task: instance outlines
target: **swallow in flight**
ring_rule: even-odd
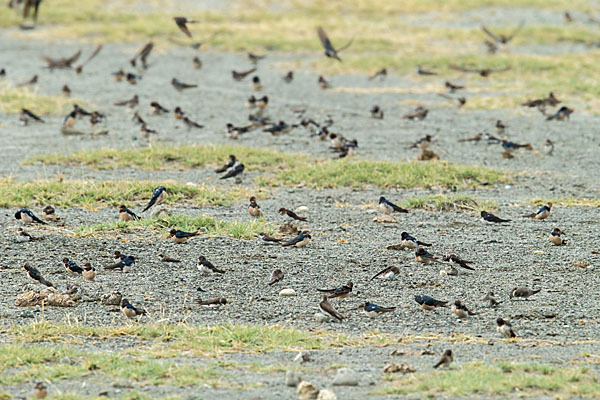
[[[349,47],[352,43],[354,39],[351,39],[348,43],[341,47],[337,49],[334,48],[330,40],[325,32],[321,26],[317,27],[317,32],[322,45],[324,49],[324,53],[326,57],[335,59],[341,62],[342,60],[339,58],[338,53],[344,50]]]

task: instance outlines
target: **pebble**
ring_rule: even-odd
[[[293,361],[302,363],[303,362],[309,362],[310,360],[309,353],[299,352],[295,357]]]
[[[319,391],[315,386],[310,383],[306,381],[303,381],[298,384],[297,388],[297,392],[299,396],[299,399],[302,400],[317,399],[318,395],[319,395]]]
[[[327,322],[329,319],[330,318],[322,313],[318,312],[314,314],[314,320],[320,323]]]
[[[307,212],[309,210],[307,206],[300,206],[296,208],[295,211],[297,213]]]
[[[337,400],[337,397],[335,393],[329,389],[324,389],[319,392],[317,399],[318,400]]]
[[[301,378],[299,374],[296,372],[292,370],[287,370],[285,376],[285,385],[289,387],[295,387],[301,382]]]
[[[357,373],[353,370],[349,368],[341,368],[337,370],[336,375],[333,380],[332,384],[335,386],[357,386],[359,382],[359,377]]]
[[[296,296],[296,293],[294,289],[288,288],[284,288],[286,289],[282,289],[279,293],[279,296],[286,297],[292,296]]]

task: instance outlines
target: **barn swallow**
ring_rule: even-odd
[[[467,261],[460,258],[460,256],[454,253],[448,253],[443,256],[443,261],[449,262],[453,262],[468,270],[475,270],[469,264],[474,263],[471,261]]]
[[[497,305],[501,303],[499,302],[495,299],[494,294],[492,291],[488,291],[485,296],[483,296],[480,300],[484,302],[485,306],[489,308],[497,306]]]
[[[23,267],[23,268],[27,273],[29,278],[34,281],[42,284],[49,287],[53,287],[54,285],[48,281],[43,278],[41,274],[36,268],[29,265],[29,263],[25,263]]]
[[[512,221],[510,220],[502,219],[492,214],[485,211],[481,211],[481,217],[486,221],[496,223],[507,223]]]
[[[368,301],[364,303],[363,308],[364,313],[369,317],[373,318],[386,313],[392,312],[397,308],[395,307],[383,307]]]
[[[138,220],[141,218],[138,216],[124,205],[120,205],[119,208],[119,216],[122,221],[127,221]]]
[[[562,238],[560,236],[563,232],[558,228],[554,228],[549,237],[550,242],[557,246],[565,245],[567,242],[567,240]]]
[[[512,158],[512,157],[511,153],[516,150],[522,148],[523,148],[527,150],[531,150],[534,148],[529,144],[519,144],[511,141],[503,140],[501,142],[504,153],[508,155],[508,156],[504,158]]]
[[[262,60],[267,57],[265,56],[267,55],[258,55],[251,52],[248,52],[247,55],[252,64],[256,65],[258,61]]]
[[[459,139],[458,142],[477,142],[481,140],[483,135],[481,132],[471,137],[462,139]]]
[[[495,127],[496,127],[496,131],[501,134],[502,133],[504,133],[506,126],[501,120],[497,120]]]
[[[121,301],[120,307],[123,314],[129,318],[133,318],[140,315],[145,315],[147,311],[143,310],[140,310],[135,307],[125,298],[124,297]]]
[[[159,114],[168,113],[169,111],[169,110],[160,105],[158,102],[154,101],[150,103],[150,105],[153,114]]]
[[[276,283],[282,281],[284,277],[284,274],[282,270],[280,269],[275,269],[272,273],[271,278],[268,284],[270,286],[271,286]]]
[[[433,137],[429,134],[415,142],[410,148],[418,148],[422,150],[424,150],[428,148],[432,142]]]
[[[422,106],[418,106],[414,111],[407,113],[401,117],[404,119],[415,120],[424,120],[429,112],[430,111]]]
[[[119,69],[118,71],[114,72],[111,74],[116,82],[120,82],[126,75],[123,69]]]
[[[174,109],[173,114],[175,119],[179,119],[180,120],[184,117],[184,113],[182,109],[178,106]]]
[[[253,95],[251,95],[247,100],[247,104],[246,102],[247,107],[251,109],[256,107],[256,97]]]
[[[258,76],[254,76],[252,79],[252,86],[254,90],[258,91],[262,90],[262,85],[259,77]]]
[[[299,247],[297,248],[303,247],[310,243],[312,237],[309,233],[308,231],[301,231],[297,236],[292,239],[281,244],[284,247],[292,246]]]
[[[457,103],[457,107],[460,108],[466,104],[466,99],[465,97],[461,97],[457,98],[451,96],[443,93],[438,93],[438,95],[449,100],[453,102],[456,101]]]
[[[459,318],[464,319],[468,318],[468,316],[476,315],[476,313],[474,313],[465,306],[460,300],[456,300],[454,304],[453,304],[451,308],[453,313],[459,317]]]
[[[184,124],[189,128],[187,129],[195,128],[200,129],[204,127],[204,126],[194,121],[193,121],[186,116],[183,116],[183,120]]]
[[[437,75],[437,73],[432,71],[426,70],[421,67],[421,65],[417,65],[417,72],[419,75],[428,76]]]
[[[319,305],[319,308],[324,315],[330,318],[334,318],[340,321],[341,322],[344,318],[344,316],[338,312],[328,300],[327,294],[322,296],[322,300]]]
[[[259,99],[256,99],[256,105],[259,109],[263,109],[267,107],[269,101],[268,96],[267,97],[266,95]]]
[[[36,216],[34,215],[32,211],[26,208],[23,208],[18,211],[14,215],[16,219],[20,220],[25,224],[37,223],[42,224],[46,224]]]
[[[348,297],[352,291],[353,286],[353,282],[348,282],[348,283],[340,287],[332,289],[316,289],[320,292],[329,294],[328,299],[334,298],[338,298],[342,299]]]
[[[542,220],[546,218],[550,215],[552,204],[553,203],[549,202],[547,203],[541,207],[534,213],[526,215],[523,215],[524,218],[531,218],[539,220]]]
[[[205,300],[196,300],[199,305],[211,308],[216,308],[221,306],[227,304],[227,299],[223,297],[215,297],[217,298],[213,298]]]
[[[187,84],[180,81],[175,78],[172,78],[171,82],[172,86],[178,91],[181,92],[186,89],[195,88],[199,86],[195,84]]]
[[[256,71],[256,68],[252,68],[252,69],[245,71],[238,71],[232,70],[232,76],[234,80],[239,81],[243,80],[245,78],[249,75]]]
[[[156,134],[154,135],[158,135],[158,132],[155,130],[148,128],[146,124],[144,122],[140,128],[140,132],[143,137],[147,138],[151,135]]]
[[[383,196],[381,196],[379,200],[379,207],[381,211],[387,214],[390,214],[394,212],[407,213],[408,213],[408,210],[402,208],[389,201]]]
[[[198,70],[202,68],[202,62],[197,56],[192,59],[194,69],[196,69]]]
[[[525,300],[541,291],[541,287],[540,289],[532,289],[525,287],[519,287],[512,289],[509,296],[511,299],[516,298],[525,298]]]
[[[34,237],[24,230],[23,228],[19,227],[17,230],[15,239],[17,243],[21,243],[33,241],[39,239]]]
[[[184,34],[190,38],[192,38],[192,35],[187,26],[188,23],[194,23],[199,22],[189,19],[185,17],[174,17],[174,20],[178,27]]]
[[[203,274],[207,275],[211,273],[212,272],[223,274],[226,272],[214,266],[211,262],[206,259],[206,257],[201,255],[198,259],[197,267],[199,271]]]
[[[509,70],[511,69],[510,65],[502,68],[494,69],[487,69],[467,68],[455,65],[450,65],[449,68],[455,70],[457,70],[463,72],[470,72],[479,74],[482,77],[488,77],[493,73],[504,72]]]
[[[43,218],[47,220],[47,221],[56,222],[60,220],[59,216],[55,214],[55,210],[51,205],[47,205],[42,211],[42,214]]]
[[[62,88],[62,95],[65,97],[70,97],[71,95],[71,90],[68,85],[65,84]]]
[[[73,128],[77,120],[77,111],[73,110],[64,118],[62,126],[64,128]]]
[[[386,268],[379,272],[370,279],[370,281],[375,280],[373,279],[391,280],[395,278],[399,273],[399,268],[395,266],[391,266]]]
[[[249,132],[253,127],[252,125],[240,126],[235,126],[231,123],[227,123],[226,126],[226,132],[228,137],[233,139],[237,139],[240,135]]]
[[[548,155],[552,155],[554,150],[554,143],[552,140],[548,139],[547,139],[544,144],[545,153]]]
[[[187,232],[175,229],[171,229],[169,233],[169,235],[174,243],[184,243],[189,239],[192,237],[199,235],[198,231],[194,232]]]
[[[137,75],[133,73],[128,72],[125,76],[126,81],[130,84],[132,85],[136,85],[138,80],[142,80],[142,76],[141,75]]]
[[[568,11],[566,11],[565,13],[564,11],[565,22],[567,23],[571,23],[573,22],[573,18],[572,17]]]
[[[245,169],[245,167],[242,163],[238,162],[227,172],[227,173],[219,178],[220,179],[226,179],[237,176],[243,173]]]
[[[322,76],[319,76],[318,81],[318,86],[322,89],[328,89],[332,87],[330,83]]]
[[[513,331],[512,326],[509,322],[504,320],[501,318],[497,318],[496,322],[497,324],[497,330],[503,337],[510,338],[515,338],[516,336],[515,332]]]
[[[301,221],[307,221],[307,218],[305,217],[298,216],[297,214],[292,211],[282,207],[282,208],[279,209],[279,214],[283,216],[286,215],[293,219]]]
[[[154,45],[155,44],[151,41],[150,41],[130,60],[130,65],[136,68],[137,64],[137,60],[139,59],[141,61],[142,65],[142,69],[146,70],[148,68],[147,59],[153,49]]]
[[[270,122],[268,118],[263,118],[253,115],[249,115],[248,119],[253,126],[258,126],[256,127],[264,126],[267,124],[271,123]]]
[[[138,105],[139,101],[138,95],[134,95],[131,99],[127,100],[119,101],[114,103],[115,106],[126,106],[130,108],[136,107]]]
[[[443,262],[439,260],[434,256],[423,248],[422,247],[418,247],[415,252],[415,258],[417,262],[420,262],[426,264],[432,262],[443,263]]]
[[[439,367],[449,367],[450,365],[453,361],[453,355],[452,350],[448,349],[443,354],[441,358],[441,359],[432,367],[436,369]]]
[[[250,216],[255,217],[260,217],[262,214],[260,208],[261,207],[257,204],[255,196],[253,196],[249,199],[250,203],[248,209]]]
[[[382,80],[387,76],[387,70],[386,68],[382,68],[374,73],[367,78],[370,80],[372,80],[378,77]]]
[[[265,244],[274,245],[281,244],[279,243],[283,240],[281,238],[277,238],[269,235],[263,232],[262,232],[258,234],[264,245]]]
[[[37,84],[38,80],[38,75],[34,75],[30,80],[24,82],[17,85],[17,87],[31,86]]]
[[[73,275],[82,274],[83,270],[82,268],[77,265],[74,261],[69,259],[69,258],[64,257],[62,261],[67,272],[68,272]]]
[[[6,75],[6,69],[4,68],[0,68],[0,77],[5,77]]]
[[[289,132],[294,128],[298,127],[298,125],[294,124],[290,125],[288,124],[284,121],[281,120],[277,122],[279,123],[273,124],[271,126],[267,128],[263,129],[263,132],[268,132],[272,134],[273,136],[277,136],[283,133],[287,133]]]
[[[438,307],[446,307],[448,302],[449,301],[440,301],[426,295],[416,295],[414,298],[417,303],[421,305],[423,309],[430,311],[433,310]]]
[[[41,118],[28,109],[22,108],[21,111],[20,118],[19,118],[26,126],[31,121],[41,123],[45,123],[45,121]]]
[[[99,111],[95,111],[91,113],[90,118],[90,125],[93,126],[94,126],[103,122],[106,118],[104,114],[97,112]]]
[[[338,53],[349,47],[353,43],[354,38],[350,40],[347,44],[337,49],[334,48],[330,40],[325,32],[321,26],[317,27],[317,32],[322,45],[324,49],[324,53],[326,57],[335,59],[341,62],[342,60],[339,58]]]
[[[129,272],[134,265],[135,263],[135,257],[133,256],[123,256],[122,254],[120,259],[115,258],[115,263],[105,267],[106,270],[119,269],[123,272]]]
[[[46,385],[42,382],[37,382],[34,388],[33,394],[35,398],[40,399],[42,399],[46,398],[48,393]],[[37,2],[38,6],[41,1],[42,0],[38,0]]]
[[[383,119],[384,117],[384,113],[382,109],[377,105],[374,105],[370,110],[371,117],[375,119]]]
[[[294,77],[294,75],[293,71],[288,71],[286,75],[282,78],[285,83],[291,83]]]
[[[433,245],[419,241],[417,239],[406,232],[402,232],[401,235],[402,242],[400,243],[406,247],[411,249],[415,249],[418,247],[422,246],[426,247],[430,247]]]
[[[163,186],[159,186],[155,188],[154,188],[151,199],[143,210],[142,212],[146,211],[151,207],[156,204],[157,205],[161,204],[164,199],[166,195],[166,188]]]
[[[501,44],[508,44],[517,34],[522,28],[524,26],[524,22],[521,22],[519,25],[511,34],[507,35],[500,34],[496,35],[494,34],[488,29],[484,26],[482,26],[482,30],[495,42]]]
[[[87,280],[92,281],[95,279],[96,275],[96,270],[91,266],[92,265],[88,262],[84,264],[83,273],[82,271],[83,278]]]
[[[170,263],[180,263],[181,261],[177,259],[172,258],[162,253],[159,253],[158,255],[160,259],[161,262]]]
[[[228,161],[226,164],[219,168],[214,171],[217,173],[221,173],[232,167],[236,162],[237,160],[235,155],[229,155]]]
[[[463,85],[458,85],[448,81],[445,82],[445,87],[451,92],[449,93],[454,93],[455,91],[464,89],[466,87]]]
[[[565,119],[569,120],[571,115],[574,111],[575,110],[566,106],[562,106],[556,113],[547,117],[546,120],[561,120],[561,121]]]

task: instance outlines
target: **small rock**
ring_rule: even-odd
[[[289,387],[295,387],[301,382],[301,378],[299,374],[296,372],[292,370],[287,370],[285,376],[285,385]]]
[[[192,187],[196,187],[197,185],[193,182],[186,182],[186,186]]]
[[[25,311],[20,314],[21,319],[22,318],[34,318],[34,314],[30,311]]]
[[[65,364],[71,364],[71,359],[68,357],[62,357],[64,358],[60,359],[60,363]]]
[[[420,400],[422,398],[420,393],[410,393],[404,398],[407,400]]]
[[[298,384],[297,388],[297,392],[299,396],[299,399],[302,400],[317,399],[319,392],[319,391],[315,386],[308,382],[304,381],[303,381]]]
[[[318,312],[314,314],[314,320],[320,323],[327,322],[329,319],[330,318],[322,313]]]
[[[279,296],[285,297],[292,296],[296,296],[296,293],[294,289],[288,288],[284,288],[286,289],[282,289],[279,293]]]
[[[379,223],[397,223],[398,221],[392,216],[388,214],[381,214],[373,219],[374,222]]]
[[[101,303],[104,305],[120,305],[122,296],[119,291],[114,291],[116,292],[106,293],[102,294],[101,299]]]
[[[163,205],[158,205],[160,206],[153,207],[150,213],[151,217],[170,216],[171,212],[167,207]]]
[[[378,212],[378,210],[374,209],[367,209],[365,212],[368,214],[374,214]]]
[[[408,364],[402,363],[399,365],[395,363],[391,363],[387,365],[386,365],[383,370],[384,373],[397,373],[399,372],[403,374],[411,373],[416,372],[416,369]]]
[[[337,400],[337,397],[335,393],[329,389],[324,389],[319,392],[317,399],[318,400]]]
[[[337,370],[336,375],[333,380],[332,384],[335,386],[357,386],[359,382],[359,377],[357,373],[353,370],[349,368],[341,368]]]
[[[302,363],[305,362],[309,362],[310,360],[309,353],[299,352],[295,357],[293,361],[296,362]]]
[[[301,213],[306,212],[309,210],[307,206],[300,206],[295,209],[296,214],[297,213]]]

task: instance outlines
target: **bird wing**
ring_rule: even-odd
[[[74,55],[69,58],[65,59],[65,63],[66,65],[70,65],[76,61],[77,61],[81,54],[81,48],[79,51],[74,54]]]
[[[317,32],[322,45],[325,49],[331,51],[335,52],[335,50],[332,45],[331,42],[322,27],[319,26],[317,29]]]
[[[186,21],[184,18],[180,18],[176,17],[175,20],[176,23],[180,30],[187,36],[191,38],[192,38],[191,32],[189,30],[186,25]]]
[[[94,52],[86,59],[86,61],[81,64],[82,67],[88,63],[99,54],[100,51],[102,50],[103,46],[102,44],[99,44],[96,48]]]
[[[484,26],[482,26],[482,30],[495,42],[499,42],[501,41],[499,37],[495,35]]]
[[[521,21],[519,25],[511,34],[506,37],[505,42],[507,42],[507,43],[513,39],[519,32],[523,27],[524,25],[524,21]]]

